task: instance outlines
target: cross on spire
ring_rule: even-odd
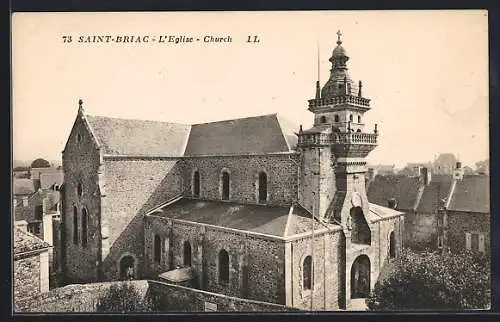
[[[339,29],[336,34],[337,34],[338,38],[337,43],[339,46],[342,42],[340,38],[342,34],[342,33]]]

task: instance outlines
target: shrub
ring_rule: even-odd
[[[147,298],[143,298],[133,284],[125,282],[118,284],[114,284],[110,286],[109,290],[97,300],[96,312],[118,312],[122,313],[129,312],[148,312],[152,311],[152,306],[151,301]]]
[[[427,252],[417,254],[409,250],[403,250],[401,257],[390,271],[385,279],[376,283],[374,290],[366,302],[369,310],[451,310],[486,309],[490,307],[491,295],[491,272],[489,257],[482,254],[468,252],[460,253],[448,253],[444,254]]]

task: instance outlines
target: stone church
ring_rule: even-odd
[[[87,115],[80,100],[77,116],[63,152],[64,185],[63,190],[63,257],[64,277],[67,282],[85,282],[134,278],[156,279],[162,274],[190,268],[191,287],[223,294],[306,309],[323,310],[348,309],[352,299],[366,297],[373,288],[383,266],[400,253],[403,224],[403,213],[368,202],[365,186],[366,157],[377,145],[377,126],[372,134],[366,131],[363,121],[365,112],[370,111],[370,99],[363,96],[361,81],[356,84],[348,74],[348,58],[339,34],[337,44],[330,59],[332,66],[329,79],[323,87],[317,81],[315,98],[308,100],[308,108],[314,117],[314,125],[308,129],[297,126],[276,114],[192,125]]]

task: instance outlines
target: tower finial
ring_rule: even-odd
[[[79,99],[78,104],[79,104],[79,108],[82,108],[83,106],[83,100],[81,99]]]
[[[340,38],[342,34],[342,33],[339,29],[336,34],[337,34],[338,37],[337,44],[340,45],[342,44],[341,38]]]

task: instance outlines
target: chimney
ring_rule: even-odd
[[[388,201],[388,208],[392,209],[396,209],[397,205],[397,202],[395,198],[389,198]]]
[[[420,172],[420,176],[422,181],[424,185],[429,185],[431,181],[431,173],[427,167],[422,167]]]
[[[464,170],[461,166],[461,162],[456,162],[456,167],[453,174],[453,178],[456,180],[463,180]]]

